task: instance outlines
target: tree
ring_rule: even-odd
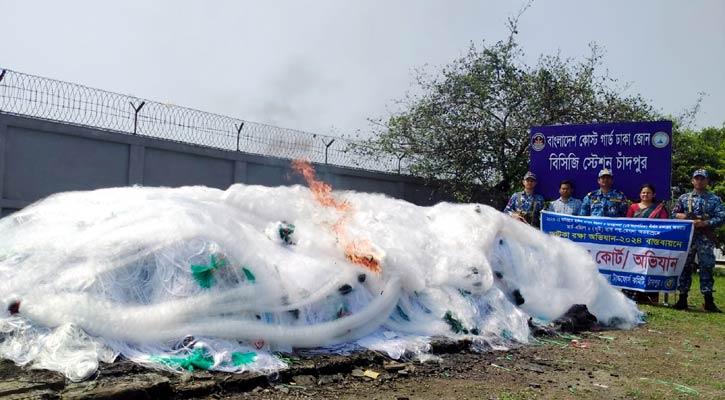
[[[403,110],[378,123],[374,137],[355,150],[372,155],[382,153],[399,157],[411,174],[436,181],[461,201],[479,201],[501,207],[512,190],[518,186],[528,166],[529,154],[529,126],[540,125],[652,120],[657,114],[639,95],[627,96],[612,88],[618,84],[616,80],[596,72],[602,61],[602,51],[597,45],[591,45],[591,56],[580,62],[562,58],[559,54],[540,57],[536,66],[530,67],[522,61],[523,52],[516,40],[516,19],[509,21],[510,34],[507,39],[491,45],[482,44],[481,49],[472,44],[467,54],[444,68],[435,77],[418,70],[415,82],[422,94],[409,97],[401,102]]]

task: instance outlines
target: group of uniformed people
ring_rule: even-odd
[[[521,221],[538,228],[540,224],[541,211],[545,209],[559,213],[584,216],[652,218],[669,218],[667,210],[663,203],[655,202],[655,188],[650,184],[643,184],[640,190],[640,202],[630,204],[624,193],[613,188],[614,178],[611,169],[602,169],[598,174],[599,189],[590,192],[581,200],[572,197],[573,185],[571,181],[565,180],[560,183],[559,190],[560,197],[547,205],[543,196],[534,192],[537,181],[535,173],[527,172],[522,179],[524,190],[513,194],[506,205],[504,212]],[[673,307],[677,309],[688,309],[688,295],[695,258],[697,254],[700,282],[700,289],[705,299],[704,310],[710,312],[722,312],[713,302],[713,273],[716,262],[714,253],[715,241],[714,230],[725,222],[725,208],[720,198],[707,190],[709,175],[706,170],[700,168],[693,172],[691,182],[694,191],[680,196],[672,209],[672,218],[693,220],[694,231],[685,266],[679,281],[678,290],[680,294],[679,299]]]

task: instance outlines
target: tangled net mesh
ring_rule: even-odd
[[[271,372],[287,367],[277,352],[291,352],[303,348],[342,353],[364,348],[382,351],[393,357],[427,357],[431,337],[469,338],[484,347],[500,348],[529,341],[529,317],[545,322],[555,320],[574,304],[585,304],[603,325],[625,328],[640,323],[641,315],[634,304],[607,283],[586,251],[572,242],[545,235],[485,205],[441,203],[427,208],[376,194],[333,191],[309,175],[309,186],[267,187],[236,184],[224,191],[205,187],[161,188],[116,188],[57,194],[0,220],[0,296],[5,312],[0,319],[0,356],[21,365],[57,371],[76,381],[92,377],[101,362],[113,362],[119,355],[152,368]],[[307,165],[294,166],[304,172]]]

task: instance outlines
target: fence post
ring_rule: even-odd
[[[240,152],[240,137],[241,131],[244,126],[244,122],[243,122],[237,127],[235,123],[235,127],[237,131],[237,144],[236,151]]]
[[[405,157],[405,153],[404,153],[399,156],[396,154],[397,159],[398,157],[398,173],[400,176],[401,172],[401,162],[404,157]]]
[[[142,101],[140,105],[137,107],[131,102],[129,102],[131,106],[134,110],[134,127],[133,134],[136,135],[137,133],[137,126],[138,114],[145,104],[145,101]]]
[[[325,164],[328,164],[328,152],[329,148],[335,141],[335,139],[333,139],[328,143],[325,142],[323,138],[322,141],[325,145]]]
[[[4,68],[0,74],[0,81],[1,83],[6,74],[7,70],[5,69]],[[2,169],[2,165],[0,165],[0,169]],[[0,211],[2,211],[2,209],[0,206]],[[1,190],[1,186],[0,184],[0,188]],[[0,191],[0,195],[2,194]],[[1,107],[0,110],[2,110]],[[1,178],[0,180],[1,182]],[[1,195],[0,197],[1,199]]]

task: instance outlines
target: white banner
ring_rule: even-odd
[[[541,228],[545,233],[570,239],[586,248],[598,266],[601,273],[607,277],[613,286],[639,291],[673,292],[676,288],[678,279],[684,267],[693,232],[692,221],[680,220],[591,217],[574,216],[543,211],[541,221]]]

